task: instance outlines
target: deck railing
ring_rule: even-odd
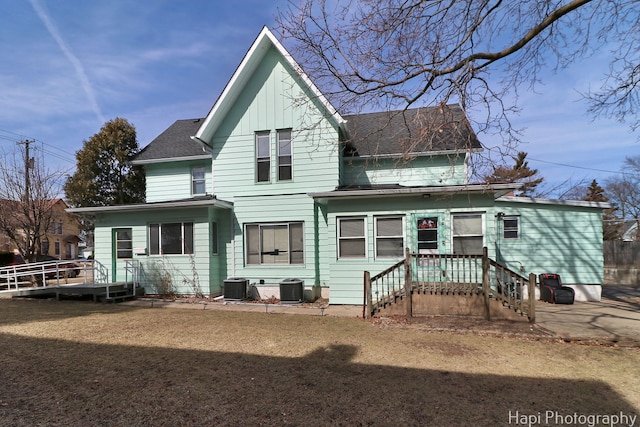
[[[364,280],[365,286],[365,303],[363,309],[371,313],[385,307],[403,294],[406,281],[406,261],[402,260],[374,276],[370,277],[368,270],[364,272],[365,276]]]
[[[77,263],[76,260],[53,260],[49,261],[38,262],[2,267],[0,270],[0,289],[6,286],[8,290],[15,289],[16,291],[20,287],[43,287],[55,285],[60,285],[61,279],[67,284],[68,280],[81,276],[86,280],[88,267],[84,264]]]
[[[413,274],[412,279],[414,283],[413,290],[422,293],[455,294],[481,293],[482,283],[482,255],[420,254],[410,254]]]
[[[366,270],[364,274],[364,291],[363,317],[369,317],[399,298],[406,298],[407,316],[412,316],[412,293],[469,295],[480,294],[484,295],[485,318],[490,319],[489,299],[496,299],[506,306],[528,317],[531,322],[535,322],[535,275],[531,274],[527,278],[488,258],[487,248],[483,248],[483,255],[425,254],[413,254],[406,250],[404,259],[374,276]],[[524,292],[524,285],[528,285],[528,292]]]

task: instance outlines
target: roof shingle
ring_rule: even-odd
[[[481,149],[481,144],[467,120],[462,108],[456,104],[434,107],[427,107],[394,111],[361,114],[344,116],[347,121],[346,128],[346,133],[343,137],[346,155],[356,156],[399,155],[417,154],[441,151],[464,151]]]
[[[138,153],[133,160],[134,163],[174,158],[185,158],[207,155],[200,144],[190,138],[195,135],[199,127],[202,125],[203,119],[188,119],[186,120],[178,120],[175,122]]]

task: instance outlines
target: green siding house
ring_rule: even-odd
[[[206,117],[177,121],[140,152],[133,162],[146,168],[147,200],[145,204],[69,209],[95,218],[95,260],[107,269],[109,281],[125,281],[127,261],[139,263],[142,283],[148,293],[158,293],[169,287],[178,294],[221,295],[225,278],[247,278],[254,296],[262,298],[279,297],[279,282],[290,277],[303,280],[306,298],[328,297],[331,304],[363,304],[363,271],[380,272],[404,258],[404,249],[423,254],[478,254],[487,246],[490,256],[510,269],[524,273],[560,273],[564,283],[576,287],[576,299],[599,299],[603,280],[602,215],[603,204],[532,199],[510,196],[519,184],[469,184],[467,167],[470,156],[482,147],[460,107],[456,105],[344,116],[337,112],[268,29],[263,29]]]

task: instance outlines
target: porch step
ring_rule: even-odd
[[[109,291],[109,295],[107,298],[107,293],[105,292],[98,295],[99,300],[106,302],[114,302],[123,301],[131,298],[131,299],[136,297],[136,295],[132,293],[129,289],[125,288],[121,288]]]

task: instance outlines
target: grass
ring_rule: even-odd
[[[283,425],[314,426],[401,425],[406,426],[509,425],[509,414],[534,415],[554,410],[561,414],[640,414],[640,350],[590,346],[545,341],[429,331],[425,326],[396,323],[372,324],[359,319],[204,310],[156,309],[72,301],[24,300],[0,300],[0,426],[108,426]]]

